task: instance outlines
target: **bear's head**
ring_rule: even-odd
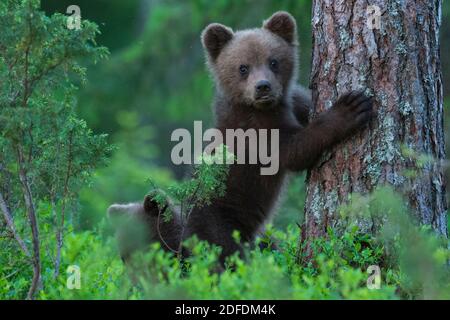
[[[241,104],[260,109],[276,106],[286,95],[292,83],[296,80],[297,60],[297,29],[295,19],[288,12],[277,12],[264,22],[262,28],[234,32],[229,27],[216,23],[208,25],[202,33],[201,39],[206,52],[208,63],[216,82],[218,91],[233,104]]]
[[[166,224],[160,216],[160,209],[156,201],[154,201],[152,195],[147,195],[142,202],[123,204],[113,204],[108,209],[108,216],[115,229],[121,258],[125,261],[131,256],[131,254],[138,250],[145,249],[151,243],[160,241],[161,228],[164,232],[167,228]]]

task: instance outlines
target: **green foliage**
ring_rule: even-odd
[[[68,30],[65,26],[67,17],[57,14],[49,18],[39,11],[39,1],[4,1],[0,6],[0,24],[3,31],[0,40],[0,72],[1,84],[0,93],[1,169],[2,187],[9,190],[15,190],[17,172],[21,165],[33,180],[33,195],[38,198],[58,202],[76,192],[80,185],[86,182],[93,168],[105,161],[105,155],[112,150],[107,144],[105,135],[94,135],[83,120],[78,119],[75,113],[75,93],[77,88],[72,84],[71,77],[74,73],[84,79],[85,70],[75,60],[81,57],[89,56],[94,60],[103,58],[107,53],[106,49],[93,46],[95,36],[98,31],[95,24],[84,21],[81,30]],[[15,193],[8,195],[16,201]],[[20,154],[24,158],[19,161]],[[63,190],[69,189],[70,193]]]
[[[40,293],[39,299],[58,299],[62,298],[67,299],[117,299],[128,294],[125,288],[130,287],[130,281],[126,273],[122,262],[117,255],[117,250],[112,243],[113,239],[109,238],[107,241],[103,241],[101,237],[91,232],[85,232],[71,234],[66,239],[66,243],[62,255],[62,259],[63,263],[61,276],[55,279],[49,274],[43,276],[48,278],[44,288]],[[67,272],[69,265],[76,265],[80,267],[81,275],[81,290],[74,289],[70,290],[67,286],[67,278],[71,274]]]
[[[112,149],[107,142],[105,135],[95,135],[87,126],[86,122],[78,118],[75,112],[77,87],[73,83],[73,77],[85,80],[85,69],[76,61],[87,56],[94,61],[104,58],[108,52],[106,48],[96,47],[94,37],[99,32],[95,24],[84,21],[80,30],[68,30],[66,17],[60,14],[49,17],[39,10],[40,2],[35,0],[7,0],[0,3],[0,27],[3,31],[0,36],[0,190],[3,218],[10,216],[7,229],[2,234],[7,239],[0,242],[0,250],[14,249],[8,238],[24,237],[24,242],[19,248],[37,265],[41,264],[38,249],[49,239],[39,238],[39,229],[52,231],[56,238],[48,252],[56,261],[53,269],[58,273],[59,253],[67,226],[66,218],[73,218],[80,188],[89,182],[94,169],[104,163]],[[22,259],[13,259],[0,274],[5,275],[8,269],[23,268]],[[29,235],[28,227],[32,228],[32,236]],[[23,285],[17,291],[22,292]],[[24,284],[23,279],[18,282]]]
[[[396,274],[392,274],[392,280],[402,288],[402,296],[406,298],[443,299],[450,298],[450,271],[448,267],[448,261],[450,261],[450,243],[448,239],[438,235],[428,226],[421,226],[412,218],[407,206],[407,202],[390,186],[377,188],[372,194],[364,196],[356,194],[352,195],[350,203],[341,208],[341,215],[353,218],[356,222],[361,217],[369,217],[374,221],[375,229],[379,230],[376,235],[377,241],[382,244],[386,252],[382,263],[388,268],[395,266],[400,271]]]
[[[152,188],[151,192],[153,200],[159,203],[162,208],[168,205],[169,209],[164,211],[163,217],[166,221],[170,220],[176,209],[181,219],[182,234],[180,238],[184,238],[184,231],[189,221],[191,214],[195,207],[199,208],[210,204],[216,197],[220,197],[224,195],[226,190],[226,180],[229,170],[228,164],[235,160],[235,156],[228,149],[226,145],[222,144],[215,148],[213,155],[204,153],[198,159],[198,164],[194,165],[192,177],[188,180],[173,184],[167,188],[167,191],[159,187],[151,179],[150,181]],[[181,256],[181,242],[178,249],[172,248]]]
[[[314,259],[305,260],[304,243],[299,244],[300,228],[291,224],[285,231],[268,226],[265,234],[256,241],[264,243],[268,249],[273,242],[277,244],[278,250],[252,248],[246,245],[243,260],[236,255],[228,259],[226,269],[222,271],[218,261],[220,248],[198,240],[194,237],[185,243],[193,254],[182,263],[175,255],[161,249],[159,244],[153,244],[146,250],[135,254],[128,265],[124,266],[119,258],[114,238],[108,235],[107,226],[104,219],[94,231],[74,232],[67,236],[62,253],[62,271],[71,265],[79,265],[81,272],[81,289],[68,289],[66,284],[70,274],[62,272],[55,280],[52,276],[50,259],[44,259],[44,285],[39,295],[39,299],[371,299],[428,298],[447,299],[449,295],[449,272],[446,262],[450,257],[448,247],[427,230],[395,217],[395,210],[402,214],[406,214],[400,204],[401,198],[390,190],[381,189],[370,196],[370,206],[360,198],[343,209],[349,214],[359,214],[362,200],[374,215],[379,211],[394,216],[386,225],[389,230],[373,236],[361,233],[354,225],[339,236],[330,228],[326,237],[313,240],[310,244]],[[26,287],[27,273],[20,272],[16,275],[0,277],[2,287],[0,298],[17,298]],[[373,265],[381,267],[381,289],[368,289],[366,285],[369,275],[368,268]]]
[[[213,97],[213,83],[206,67],[204,55],[200,40],[201,31],[208,23],[219,22],[232,26],[234,30],[262,26],[262,21],[278,10],[289,10],[297,19],[300,45],[300,80],[306,87],[309,78],[311,43],[310,22],[311,0],[289,0],[237,1],[171,0],[154,2],[147,12],[135,2],[107,3],[102,11],[91,1],[79,1],[82,16],[95,18],[102,33],[100,40],[112,50],[111,59],[95,66],[91,66],[87,84],[79,93],[80,113],[96,131],[111,133],[111,141],[120,147],[114,155],[110,167],[97,173],[93,188],[99,191],[94,194],[89,189],[83,192],[81,213],[83,227],[90,228],[103,216],[108,205],[114,202],[137,201],[148,191],[146,181],[151,177],[159,186],[166,187],[172,183],[168,180],[174,176],[179,179],[186,176],[185,168],[173,165],[170,158],[171,149],[170,134],[175,128],[190,128],[194,120],[202,120],[205,127],[212,125],[211,105]],[[285,227],[290,223],[299,219],[298,213],[302,210],[302,199],[298,196],[304,188],[304,179],[296,178],[285,206],[275,223],[278,227]],[[131,10],[131,3],[135,5],[136,16],[133,23],[118,24]],[[57,5],[49,1],[45,6],[63,11],[72,2],[64,0],[59,0]]]
[[[161,249],[159,244],[152,244],[146,251],[136,253],[126,268],[119,259],[114,239],[105,233],[106,225],[103,221],[98,230],[72,233],[67,239],[62,256],[62,271],[70,265],[79,265],[81,272],[81,289],[68,289],[66,285],[69,274],[62,273],[57,279],[53,279],[50,272],[44,273],[45,285],[38,298],[45,299],[346,299],[409,299],[426,298],[449,299],[449,271],[446,263],[450,257],[448,247],[427,230],[395,217],[386,224],[389,230],[373,236],[361,233],[355,225],[339,236],[330,228],[326,237],[313,240],[310,244],[315,259],[306,260],[302,249],[305,244],[299,245],[299,227],[291,225],[284,231],[268,226],[264,235],[256,241],[263,242],[269,247],[273,241],[277,244],[278,250],[252,248],[246,246],[243,260],[236,255],[230,257],[227,262],[228,268],[222,271],[218,261],[220,248],[192,238],[186,244],[193,254],[182,262],[174,255]],[[395,209],[402,210],[401,199],[389,189],[376,191],[370,198],[372,214],[380,211],[395,216]],[[1,279],[3,285],[0,298],[14,298],[21,287],[27,281],[12,277]],[[369,275],[368,268],[375,265],[381,267],[381,289],[368,289],[366,285]],[[343,209],[349,214],[359,212],[355,199],[350,206]],[[51,265],[48,260],[43,265]],[[394,229],[396,234],[389,234]],[[409,242],[414,240],[414,246]]]
[[[160,167],[155,164],[158,154],[154,147],[149,141],[154,135],[154,128],[149,125],[140,125],[136,112],[123,111],[120,116],[121,129],[120,133],[116,134],[117,149],[109,160],[107,167],[96,170],[92,183],[81,190],[80,199],[81,205],[79,209],[80,215],[78,227],[85,230],[90,230],[98,225],[106,213],[106,208],[113,203],[124,203],[141,199],[150,191],[148,180],[164,189],[171,185],[173,181],[173,174],[170,170]]]
[[[98,131],[116,133],[121,129],[117,115],[125,109],[138,112],[141,125],[152,125],[155,129],[155,135],[150,139],[160,152],[159,164],[170,167],[170,133],[174,128],[191,127],[193,119],[204,121],[205,125],[212,123],[210,107],[213,97],[213,84],[204,62],[205,60],[200,40],[201,31],[210,23],[219,22],[232,26],[234,30],[262,26],[262,21],[278,10],[288,10],[297,18],[301,50],[300,61],[301,67],[300,78],[302,83],[306,85],[309,78],[311,44],[310,33],[310,15],[311,1],[281,1],[276,0],[250,1],[235,1],[171,0],[159,2],[150,9],[147,19],[142,23],[141,31],[131,38],[129,45],[114,53],[109,61],[96,67],[90,75],[90,84],[80,93],[81,109],[82,114]],[[105,14],[100,21],[107,21],[106,25],[101,27],[104,33],[114,32],[109,28],[118,18]],[[123,25],[124,35],[128,33],[129,25]]]
[[[181,170],[171,166],[169,136],[173,128],[190,127],[194,119],[211,123],[210,106],[213,93],[212,82],[205,67],[199,36],[202,29],[210,22],[220,22],[238,29],[257,26],[276,10],[289,10],[297,19],[301,49],[299,81],[307,85],[310,59],[310,0],[216,1],[192,0],[174,0],[155,2],[150,11],[138,10],[139,1],[79,1],[83,17],[95,17],[101,27],[83,19],[81,30],[68,30],[65,26],[67,17],[59,13],[47,17],[40,11],[38,0],[2,0],[0,7],[0,190],[13,216],[16,229],[31,252],[31,235],[19,172],[23,168],[31,188],[39,224],[42,274],[38,299],[158,299],[167,298],[214,299],[382,299],[449,298],[448,241],[436,237],[426,227],[418,227],[411,219],[401,197],[389,189],[381,188],[369,196],[352,195],[350,204],[342,208],[342,214],[351,220],[369,218],[386,227],[372,237],[352,225],[342,235],[329,230],[326,238],[316,239],[309,243],[312,252],[305,252],[305,243],[299,243],[299,228],[293,223],[300,222],[304,192],[304,177],[296,177],[287,192],[287,199],[274,223],[259,240],[269,247],[274,241],[279,250],[245,248],[245,259],[230,256],[227,269],[219,274],[218,256],[221,249],[191,238],[186,244],[194,254],[182,264],[173,254],[164,251],[156,244],[136,254],[128,267],[120,260],[111,228],[105,217],[106,208],[113,202],[137,201],[147,193],[149,179],[176,199],[187,207],[208,203],[214,195],[222,193],[226,167],[201,165],[195,169],[194,178],[175,185],[173,180],[183,175]],[[33,274],[29,259],[19,247],[4,219],[0,214],[0,299],[21,299],[27,296]],[[381,267],[381,290],[369,290],[366,286],[368,266]],[[79,266],[81,271],[81,290],[67,288],[69,266]],[[112,151],[104,135],[96,135],[87,127],[93,127],[96,132],[109,132],[117,146],[106,167],[98,169]],[[59,274],[55,276],[55,259],[58,246],[57,235],[61,230],[64,235]],[[71,1],[43,1],[45,8],[57,8],[62,14]],[[95,44],[100,28],[103,34],[100,39],[114,50],[110,60],[102,61],[108,50]],[[429,159],[417,158],[417,163],[426,165]],[[449,5],[444,2],[443,13],[448,13]],[[89,126],[79,118],[79,114],[88,119]],[[141,13],[134,19],[131,12]],[[68,217],[62,222],[62,211]],[[444,35],[449,30],[442,24]],[[405,156],[413,155],[405,148]]]
[[[229,168],[227,164],[227,159],[234,158],[234,155],[229,152],[227,147],[223,144],[216,149],[216,153],[213,155],[202,155],[200,159],[200,164],[195,165],[192,178],[186,181],[174,185],[169,188],[169,193],[174,196],[177,201],[184,207],[184,210],[188,211],[196,206],[200,207],[211,203],[212,199],[225,195],[225,183]]]
[[[299,235],[298,228],[290,226],[287,232],[271,229],[271,236],[276,237],[281,250],[274,252],[267,249],[263,250],[246,248],[246,261],[235,256],[229,257],[229,264],[234,267],[217,274],[220,249],[194,238],[189,240],[187,244],[194,254],[186,261],[187,271],[176,257],[160,248],[158,244],[154,244],[145,252],[138,252],[126,269],[117,255],[113,238],[101,236],[102,232],[78,232],[67,237],[62,256],[63,260],[62,270],[66,270],[69,265],[76,265],[80,267],[81,275],[81,288],[69,290],[66,285],[68,274],[63,273],[54,281],[50,273],[43,276],[49,278],[39,296],[40,299],[232,299],[387,299],[395,298],[395,287],[382,282],[381,290],[370,290],[365,287],[367,275],[364,268],[351,267],[357,260],[346,260],[334,252],[324,252],[319,255],[315,264],[307,267],[301,267],[296,263],[297,241]],[[333,236],[331,240],[338,247],[353,251],[359,242],[349,242]],[[11,284],[7,280],[0,297],[14,297],[11,289]],[[373,254],[368,256],[366,263],[371,263],[380,257]],[[329,240],[317,240],[325,245]],[[348,234],[351,239],[356,234]]]
[[[298,223],[299,225],[304,222],[304,218],[302,214],[299,214],[299,212],[304,212],[304,206],[306,193],[305,174],[300,175],[289,178],[289,187],[287,188],[282,200],[283,200],[282,205],[279,211],[280,213],[275,216],[273,222],[276,227],[284,229],[290,224],[294,222]]]

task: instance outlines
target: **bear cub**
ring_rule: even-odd
[[[260,175],[261,164],[232,164],[227,178],[225,195],[216,199],[209,205],[194,209],[185,227],[182,240],[177,232],[181,227],[176,219],[170,223],[165,236],[160,232],[160,239],[153,237],[153,240],[164,242],[172,241],[176,243],[195,235],[199,238],[222,247],[221,262],[227,256],[242,249],[241,245],[235,242],[232,236],[234,230],[239,231],[243,242],[251,242],[271,217],[288,174],[311,168],[325,151],[366,127],[374,113],[371,98],[364,95],[362,91],[353,91],[340,97],[330,109],[310,120],[310,111],[312,107],[310,93],[297,84],[298,56],[297,27],[294,19],[288,12],[277,12],[264,22],[262,28],[238,31],[217,23],[209,24],[202,33],[201,40],[204,47],[208,65],[215,82],[216,91],[214,104],[215,126],[225,135],[225,129],[279,129],[279,171],[274,175]],[[145,218],[149,230],[155,230],[156,217],[160,214],[156,205],[145,211],[146,203],[152,202],[146,198],[143,204],[136,204],[140,216],[148,214],[154,218]],[[112,211],[130,212],[129,208],[116,209]],[[155,233],[150,233],[145,241],[150,241]]]
[[[169,220],[164,219],[163,214],[168,208],[168,199],[163,207],[153,200],[154,193],[145,196],[143,203],[115,204],[111,205],[108,209],[108,217],[115,229],[119,252],[123,261],[127,262],[130,257],[135,251],[145,249],[149,243],[160,242],[162,247],[167,250],[177,250],[180,244],[181,230],[181,219],[178,211],[174,209]]]

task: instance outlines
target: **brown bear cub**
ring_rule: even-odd
[[[138,250],[145,249],[149,243],[160,242],[163,248],[178,248],[180,242],[181,230],[181,225],[179,213],[174,209],[171,218],[168,222],[163,218],[163,214],[167,207],[158,208],[158,204],[152,199],[154,195],[150,194],[145,197],[143,203],[115,204],[111,205],[108,209],[108,216],[115,228],[117,237],[120,256],[124,262],[128,261],[132,253]]]
[[[306,90],[297,85],[298,53],[296,22],[290,14],[285,12],[278,12],[264,22],[262,28],[234,32],[226,26],[215,23],[208,26],[202,33],[201,40],[206,52],[208,64],[216,84],[216,92],[214,105],[216,126],[225,135],[225,129],[279,129],[279,171],[273,175],[260,175],[261,164],[232,164],[226,184],[226,194],[209,205],[193,210],[185,230],[182,240],[195,235],[199,238],[222,247],[222,259],[236,251],[241,251],[241,246],[232,238],[233,230],[239,231],[243,242],[251,242],[271,216],[288,172],[305,170],[313,166],[323,152],[365,127],[373,115],[371,98],[364,95],[361,91],[349,93],[343,96],[327,111],[319,115],[309,123],[309,111],[312,105],[310,95]],[[172,230],[180,230],[175,220]],[[167,238],[176,239],[177,235],[170,234]]]

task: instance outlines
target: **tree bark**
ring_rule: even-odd
[[[2,212],[7,225],[17,242],[19,246],[19,247],[22,251],[27,257],[31,257],[30,253],[25,243],[20,235],[16,229],[16,228],[13,217],[7,205],[1,192],[0,193],[0,211]]]
[[[367,94],[374,96],[377,118],[372,121],[369,128],[343,143],[322,157],[318,164],[308,173],[305,212],[305,223],[302,240],[325,235],[328,227],[341,232],[348,222],[338,216],[337,208],[346,201],[351,193],[368,193],[377,186],[388,184],[404,194],[409,203],[411,214],[424,224],[430,225],[439,234],[447,236],[447,223],[444,178],[441,162],[444,158],[443,95],[439,49],[439,29],[441,21],[441,1],[417,0],[376,0],[372,1],[352,0],[314,0],[312,24],[313,40],[313,52],[311,82],[315,112],[321,112],[329,108],[340,95],[351,90],[365,89]],[[414,159],[402,152],[404,146],[418,154],[425,154],[435,159],[420,169],[420,175],[412,178],[405,173],[405,169],[417,169]],[[380,28],[370,28],[368,21],[373,11],[367,9],[368,5],[377,5],[380,10]],[[376,227],[371,219],[357,222],[363,232],[372,232]]]
[[[29,222],[31,230],[32,237],[33,251],[32,259],[33,271],[33,276],[31,284],[29,290],[27,294],[27,299],[34,299],[35,294],[38,289],[40,283],[41,277],[41,266],[40,249],[39,230],[36,212],[31,190],[28,179],[25,167],[24,166],[25,161],[23,153],[19,145],[17,148],[17,154],[19,170],[19,178],[22,188],[24,199],[25,205],[27,210]]]

